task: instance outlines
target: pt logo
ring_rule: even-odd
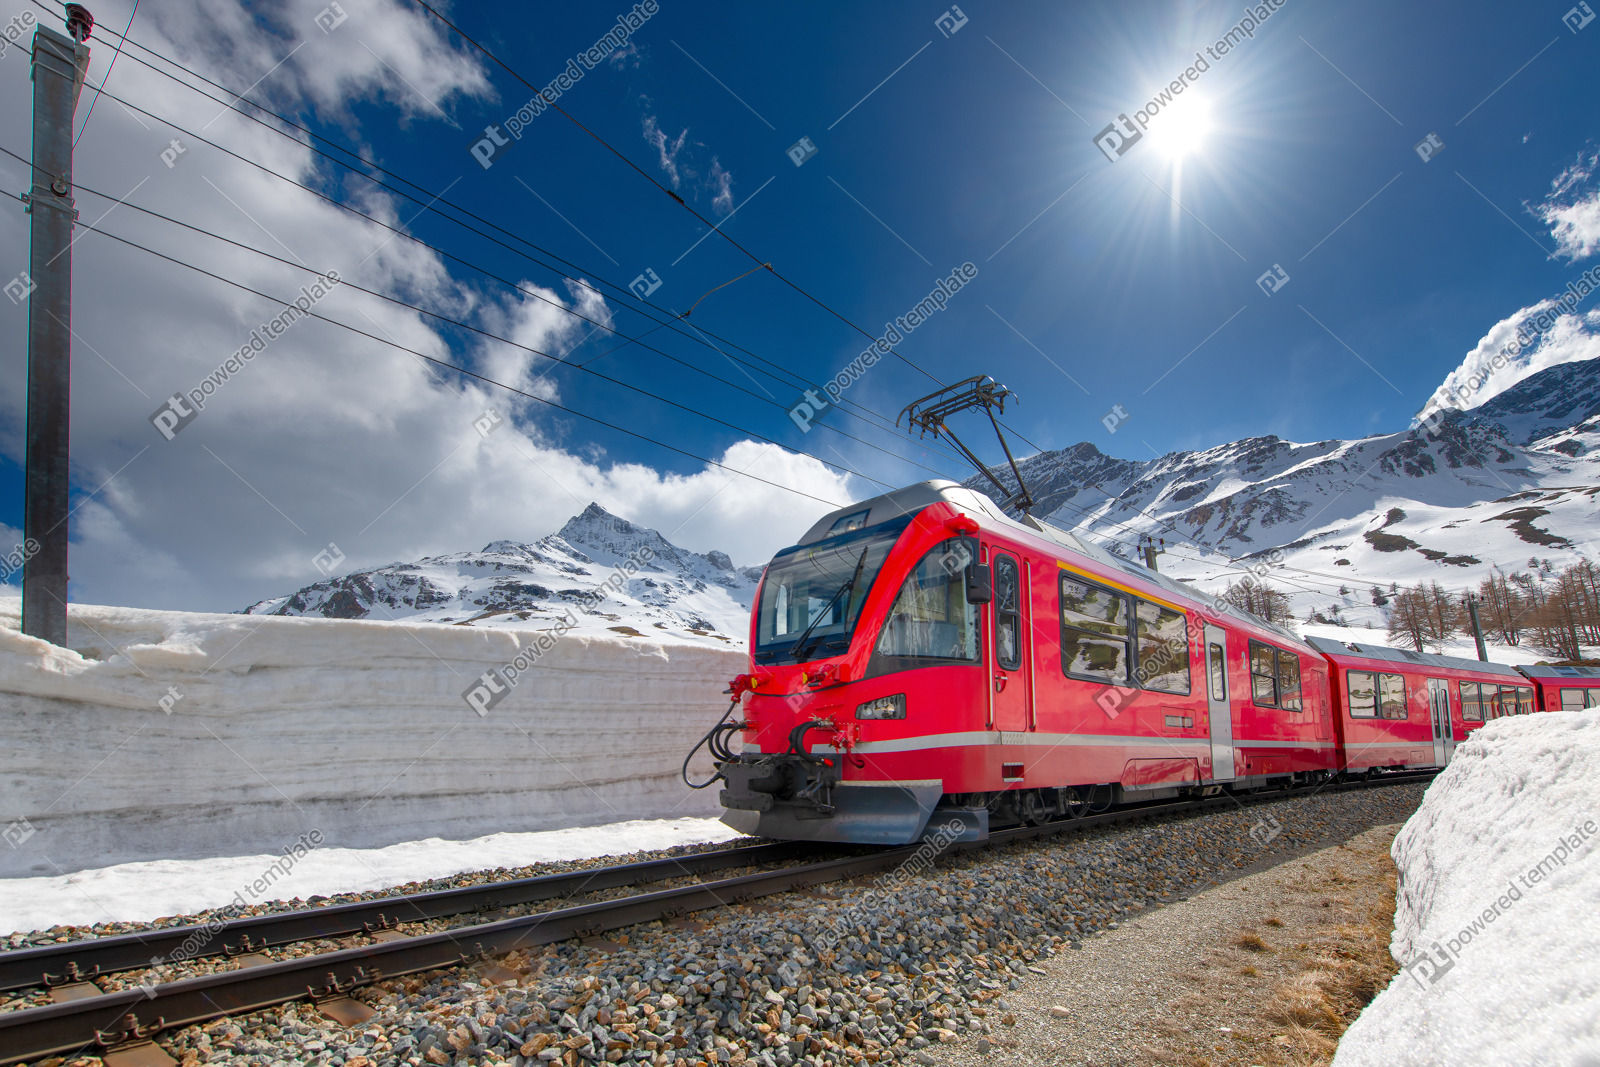
[[[1290,276],[1281,265],[1274,263],[1271,268],[1258,277],[1257,284],[1266,295],[1270,296],[1275,294],[1290,281]]]
[[[511,143],[502,133],[497,125],[485,126],[484,136],[471,146],[469,151],[483,169],[488,169],[500,151]]]
[[[170,441],[199,415],[199,409],[190,406],[181,394],[174,394],[165,404],[150,415],[149,420],[166,441]]]
[[[648,268],[630,283],[629,288],[632,293],[641,300],[646,299],[664,284],[658,274],[652,268]]]
[[[789,412],[790,419],[804,432],[809,432],[815,419],[831,406],[830,401],[820,395],[813,389],[806,389],[802,398]]]
[[[1414,150],[1422,161],[1426,163],[1444,149],[1444,143],[1437,133],[1431,131],[1425,138],[1414,146]]]
[[[482,674],[476,682],[465,690],[462,695],[464,700],[477,715],[484,718],[511,690],[498,671],[492,670]]]
[[[787,156],[796,167],[801,166],[812,157],[817,154],[819,150],[808,136],[801,138],[786,150]]]
[[[1114,122],[1109,124],[1093,138],[1095,144],[1110,161],[1114,162],[1128,152],[1143,137],[1143,132],[1139,130],[1126,113],[1121,113]]]

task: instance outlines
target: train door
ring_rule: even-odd
[[[1448,685],[1445,680],[1430,678],[1427,680],[1431,718],[1433,726],[1434,756],[1436,765],[1443,766],[1447,764],[1455,747],[1454,731]]]
[[[1216,781],[1236,778],[1235,756],[1232,725],[1232,708],[1229,690],[1227,644],[1226,632],[1219,627],[1208,624],[1204,627],[1206,650],[1206,669],[1211,751],[1213,764],[1212,776]]]
[[[1031,679],[1029,675],[1029,604],[1021,568],[1015,556],[1000,551],[990,551],[995,596],[989,607],[992,663],[992,720],[994,728],[1006,731],[1025,731],[1031,726]]]

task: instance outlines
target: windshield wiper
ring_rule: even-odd
[[[796,663],[801,661],[808,650],[807,642],[816,628],[838,601],[841,595],[852,589],[859,579],[863,569],[866,556],[870,550],[871,545],[864,546],[852,575],[834,591],[823,608],[813,618],[792,647]]]

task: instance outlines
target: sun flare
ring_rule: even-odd
[[[1175,162],[1203,151],[1213,129],[1212,104],[1204,97],[1190,93],[1177,99],[1151,122],[1148,132],[1153,146],[1170,160]]]

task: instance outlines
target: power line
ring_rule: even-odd
[[[556,273],[564,273],[535,258],[529,254],[506,244],[493,236],[435,209],[435,204],[442,202],[463,214],[485,223],[493,229],[548,255],[558,262],[581,272],[583,268],[548,250],[440,196],[433,196],[426,204],[414,195],[385,183],[347,162],[336,157],[318,147],[301,140],[244,110],[238,105],[247,103],[309,137],[339,149],[365,165],[423,192],[429,191],[402,176],[369,159],[364,156],[322,135],[315,132],[289,118],[281,115],[128,37],[126,34],[115,34],[115,31],[108,31],[122,39],[123,44],[129,44],[236,98],[232,101],[221,100],[132,53],[128,53],[135,61],[202,96],[238,113],[251,120],[307,149],[342,166],[381,187],[416,203],[423,203],[424,208],[433,211],[438,216],[465,228],[494,242],[504,248]],[[553,305],[563,311],[614,334],[623,339],[625,345],[630,343],[641,343],[642,337],[668,326],[681,336],[689,337],[691,340],[698,340],[676,327],[675,319],[681,315],[662,320],[651,319],[657,324],[640,337],[630,337],[610,325],[584,316],[582,313],[556,301],[552,301],[538,293],[530,291],[479,266],[349,206],[333,199],[303,184],[183,128],[182,126],[119,98],[113,94],[103,93],[103,83],[102,83],[102,94],[111,96],[112,98],[142,114],[161,122],[184,134],[251,165],[315,195],[339,208],[366,218],[369,221],[409,239],[453,261],[461,264],[523,294]],[[607,149],[633,170],[671,197],[687,210],[699,221],[722,235],[736,249],[758,263],[755,269],[766,269],[790,288],[806,298],[869,340],[875,340],[863,328],[776,270],[769,263],[760,262],[756,255],[742,245],[727,233],[698,212],[675,193],[664,185],[658,179],[646,172],[624,154],[558,105],[542,95],[544,94],[488,49],[472,38],[423,0],[418,0],[419,5],[531,90]],[[444,321],[559,362],[566,362],[550,354],[522,346],[510,340],[417,306],[387,296],[384,294],[353,285],[351,286],[378,298],[393,301],[425,315],[441,319]],[[1198,547],[1227,559],[1230,565],[1239,561],[1228,554],[1207,544],[1199,539],[1186,536],[1171,521],[1149,512],[1144,513],[1158,525],[1170,530],[1174,535],[1193,542]],[[299,266],[271,255],[269,253],[256,249],[248,245],[243,245],[239,243],[133,204],[128,205],[174,224],[184,226],[220,240],[227,241],[290,266]],[[748,395],[757,396],[737,384],[646,344],[640,346],[645,348],[675,362],[687,367]],[[936,469],[824,423],[831,430],[897,459],[923,468],[934,473],[939,473]],[[1097,519],[1093,512],[1077,504],[1066,502],[1061,506],[1069,507],[1094,521],[1142,534],[1143,533],[1127,523],[1101,516]],[[628,297],[635,299],[641,304],[659,312],[666,313],[655,305],[638,297],[630,289],[604,279],[598,272],[588,271],[617,293],[626,293]],[[684,410],[693,410],[661,396],[631,385],[630,384],[605,375],[598,375],[602,379],[642,393],[653,398]],[[727,427],[779,446],[788,448],[771,439],[699,412],[693,412]],[[774,368],[776,365],[743,347],[718,336],[709,331],[701,331],[699,327],[691,327],[709,337],[714,337]],[[902,361],[937,383],[938,379],[912,360],[892,348],[889,350]],[[831,464],[867,481],[883,485],[889,484],[846,467],[843,464]],[[1044,453],[1044,449],[1013,428],[1007,427],[1020,440],[1036,450],[1036,452]],[[1132,548],[1136,547],[1128,542],[1102,532],[1097,535],[1117,545]],[[874,415],[878,420],[886,421],[882,415],[853,402],[849,406]],[[1280,565],[1281,568],[1311,575],[1318,573],[1285,564]],[[782,405],[769,397],[755,397],[765,402],[781,408]],[[1119,496],[1110,499],[1109,503],[1114,504],[1133,488],[1133,485],[1124,490]],[[751,368],[778,380],[777,376],[773,372],[752,366]],[[575,283],[593,290],[597,295],[603,295],[580,279],[574,279]],[[588,370],[582,363],[568,363],[578,369]],[[1193,557],[1196,562],[1210,564],[1210,562],[1199,557]],[[103,197],[108,195],[93,190],[85,190]],[[846,412],[856,418],[863,417],[852,412]],[[1341,581],[1337,576],[1327,575],[1326,577]],[[810,457],[828,465],[826,462],[815,456]],[[1302,585],[1303,591],[1316,592]],[[800,450],[792,450],[804,455],[811,455]],[[464,373],[472,373],[464,370],[464,368],[456,368]],[[43,9],[43,5],[34,0],[35,4]],[[816,388],[814,383],[806,383],[813,388]],[[1359,583],[1361,579],[1350,576]],[[735,361],[750,366],[748,363],[744,363],[744,361]],[[119,45],[119,55],[123,46]],[[1090,482],[1093,487],[1101,488]],[[106,232],[106,236],[114,236]],[[707,345],[715,349],[714,345]],[[704,460],[704,457],[695,457]],[[699,341],[698,343],[706,343],[704,341]],[[646,314],[644,317],[651,318]],[[1299,583],[1290,584],[1299,584]]]
[[[764,435],[588,367],[572,365],[580,371],[747,436],[801,455],[806,455],[818,462],[887,488],[893,488],[892,484],[837,462],[830,462],[804,451],[792,449]],[[492,340],[503,343],[559,364],[566,364],[560,357],[402,299],[341,278],[340,284],[354,290]],[[324,278],[326,273],[204,229],[80,184],[80,190],[244,250],[249,251],[282,265]],[[0,152],[21,160],[18,154],[0,145]]]
[[[425,353],[313,311],[303,311],[304,316],[323,321],[383,345],[414,356],[428,363],[608,428],[680,455],[809,499],[833,508],[842,507],[843,503],[823,498],[733,467],[713,459],[667,443],[631,429],[497,380],[455,363]],[[295,306],[292,301],[287,301],[173,256],[168,255],[94,225],[79,221],[77,225],[84,229],[285,307]]]
[[[820,389],[821,386],[729,339],[695,325],[689,324],[699,337],[694,336],[677,327],[675,319],[686,319],[686,315],[674,315],[634,293],[631,288],[609,280],[598,272],[589,270],[468,209],[381,165],[347,146],[316,132],[286,116],[282,115],[139,42],[120,34],[123,43],[145,52],[234,97],[232,101],[220,99],[130,52],[129,56],[136,62],[209,100],[218,103],[265,128],[379,186],[414,203],[442,218],[490,240],[501,247],[565,278],[599,296],[606,296],[582,278],[574,278],[523,250],[509,246],[474,226],[469,225],[438,210],[437,205],[442,204],[549,257],[562,265],[580,273],[592,275],[613,291],[613,298],[624,297],[670,317],[658,320],[643,312],[633,310],[661,326],[670,326],[675,333],[710,348],[734,362],[746,366],[779,382],[786,388],[803,388]],[[592,323],[601,329],[612,330],[607,324],[590,319],[573,309],[515,285],[408,233],[389,226],[383,221],[326,196],[296,180],[239,155],[208,139],[185,129],[170,120],[132,104],[112,94],[104,94],[140,113],[169,125],[177,131],[251,164],[266,172],[316,195],[344,210],[351,211],[379,225],[392,230],[436,252],[482,273],[535,299],[544,300],[566,313]],[[240,107],[245,103],[315,140],[329,145],[360,163],[409,186],[428,196],[426,201],[411,193],[383,182],[350,163],[290,134]],[[852,400],[842,398],[837,404],[846,415],[866,421],[898,436],[894,427],[885,416]],[[757,367],[729,355],[704,338],[712,338],[762,363],[770,370]],[[741,390],[736,384],[704,371],[700,368],[693,368],[698,371]],[[779,373],[799,379],[798,386],[779,377]],[[957,458],[952,451],[935,448],[952,458]],[[889,452],[897,458],[907,459],[898,453]],[[765,399],[779,406],[783,406],[769,397]],[[43,7],[38,0],[32,0],[38,6]],[[923,465],[926,470],[935,470]]]
[[[426,0],[413,0],[422,8],[518,81],[633,170],[670,198],[700,222],[754,262],[764,264],[769,273],[793,290],[874,344],[879,340],[849,318],[776,269],[769,259],[757,255],[735,239],[724,229],[701,214],[683,198],[637,164],[629,157],[550,98],[537,86],[446,17]],[[937,384],[944,384],[930,372],[891,346],[887,351]],[[1037,452],[1045,450],[1002,421],[1001,425]]]

